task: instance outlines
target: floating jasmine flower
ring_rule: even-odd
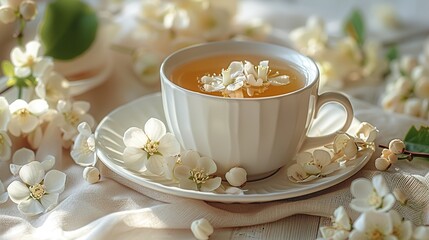
[[[166,133],[166,128],[163,122],[155,118],[151,118],[145,123],[144,130],[136,127],[129,128],[124,134],[123,141],[126,147],[123,154],[124,165],[128,168],[137,171],[143,171],[147,169],[148,171],[158,175],[162,175],[165,168],[165,157],[178,155],[180,152],[180,145],[172,133]]]
[[[64,189],[66,178],[67,175],[57,170],[52,170],[45,174],[45,172],[41,163],[36,161],[34,161],[20,168],[19,175],[23,182],[15,181],[10,184],[7,189],[11,200],[18,204],[18,209],[25,215],[33,216],[52,209],[58,202],[59,195]]]
[[[343,206],[339,206],[334,212],[332,220],[332,226],[326,227],[328,226],[322,227],[321,226],[320,231],[324,239],[344,240],[348,239],[352,226],[351,220],[344,208]]]
[[[8,199],[8,195],[7,191],[6,191],[4,186],[1,180],[0,181],[0,204],[6,202]]]
[[[233,92],[241,88],[244,84],[245,77],[243,73],[243,63],[238,61],[233,61],[226,70],[223,68],[221,75],[209,76],[204,76],[201,78],[201,82],[205,91],[210,92],[214,92],[224,90],[231,92]]]
[[[78,133],[77,127],[80,123],[85,122],[92,128],[94,126],[95,122],[93,117],[87,113],[90,108],[90,103],[83,101],[77,101],[73,102],[69,101],[59,100],[57,105],[57,109],[59,114],[58,118],[59,120],[59,125],[63,133],[63,140],[68,141],[74,139]]]
[[[350,234],[349,237],[350,240],[365,239],[396,239],[393,233],[393,227],[392,220],[389,214],[384,212],[374,212],[370,211],[368,212],[362,213],[354,223],[353,225],[353,229]]]
[[[351,192],[354,198],[350,203],[350,207],[356,211],[360,212],[375,211],[381,212],[385,212],[391,209],[395,203],[395,199],[394,195],[390,193],[386,181],[382,175],[377,175],[373,177],[372,182],[364,178],[360,178],[353,181],[351,185]]]
[[[338,162],[332,162],[331,155],[327,151],[320,149],[316,149],[313,153],[307,152],[302,152],[297,154],[295,158],[298,163],[293,165],[288,168],[288,177],[293,181],[299,182],[308,181],[315,178],[310,176],[320,177],[318,176],[325,176],[341,168]]]
[[[199,240],[204,240],[209,239],[209,237],[214,231],[213,227],[212,226],[208,220],[204,218],[200,219],[199,219],[192,222],[191,226],[191,230],[195,237],[196,238]]]
[[[43,114],[47,112],[49,107],[46,101],[42,99],[35,99],[28,103],[22,99],[18,99],[11,103],[9,107],[11,114],[11,118],[8,125],[8,129],[11,134],[18,137],[22,134],[28,134],[33,131],[39,126],[40,122],[39,117]]]
[[[12,163],[10,165],[10,170],[13,175],[17,175],[22,167],[27,164],[31,162],[36,160],[34,152],[31,150],[26,148],[22,148],[14,152],[12,159]],[[47,171],[53,167],[55,163],[55,157],[51,155],[47,155],[43,160],[42,158],[40,162],[43,169],[45,171]]]
[[[179,181],[179,185],[181,188],[200,191],[209,192],[216,190],[221,184],[221,177],[215,177],[214,175],[217,169],[215,162],[211,159],[207,157],[202,157],[195,151],[189,151],[182,153],[180,159],[181,163],[174,169],[174,175]]]
[[[12,142],[10,138],[5,131],[0,130],[0,161],[7,161],[10,159],[11,155]]]
[[[78,131],[79,133],[75,139],[70,154],[75,163],[82,166],[94,166],[97,159],[95,151],[95,141],[94,134],[92,134],[91,128],[87,122],[83,122],[78,125]]]
[[[225,175],[226,180],[227,180],[230,185],[235,187],[239,187],[246,183],[247,179],[247,173],[245,169],[238,167],[233,167],[235,168],[231,168]]]

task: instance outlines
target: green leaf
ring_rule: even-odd
[[[390,47],[387,51],[385,55],[385,56],[388,61],[388,62],[392,62],[393,60],[398,59],[399,55],[399,52],[396,46],[392,46],[394,47]]]
[[[408,151],[425,153],[429,153],[429,127],[427,127],[421,126],[419,130],[417,130],[415,126],[412,126],[409,130],[404,139],[404,142]]]
[[[40,25],[40,33],[41,40],[45,48],[45,54],[56,59],[65,60],[73,59],[86,51],[92,44],[95,40],[98,26],[98,19],[95,12],[90,6],[83,2],[78,0],[55,0],[47,6],[46,11]]]
[[[14,67],[12,63],[9,61],[2,61],[2,70],[4,75],[9,77],[13,77],[15,75],[14,71]]]
[[[347,19],[343,27],[344,32],[355,40],[359,46],[363,46],[365,39],[365,27],[362,15],[360,11],[355,9]]]

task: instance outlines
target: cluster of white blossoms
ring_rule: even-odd
[[[7,24],[12,23],[20,19],[24,21],[29,21],[35,18],[37,11],[37,7],[35,1],[31,0],[0,0],[0,23]]]
[[[429,119],[429,40],[427,40],[425,48],[421,57],[407,55],[399,58],[391,63],[391,72],[389,76],[385,91],[381,99],[381,104],[384,109],[391,111],[405,114],[425,119]]]
[[[242,62],[240,61],[235,61],[231,62],[227,69],[222,69],[221,74],[219,75],[206,75],[200,78],[199,81],[202,86],[202,90],[209,92],[221,92],[224,97],[242,98],[246,95],[250,97],[260,94],[267,90],[270,85],[275,86],[283,86],[289,84],[289,75],[281,75],[277,72],[271,73],[268,59],[260,62],[258,66],[253,65],[251,62],[247,61]]]
[[[143,129],[136,127],[132,127],[126,130],[123,137],[125,148],[123,152],[123,156],[124,166],[129,169],[144,174],[151,174],[164,177],[166,179],[176,182],[178,187],[185,189],[198,191],[223,193],[232,194],[241,194],[244,192],[239,187],[245,184],[247,180],[247,173],[243,168],[237,167],[232,168],[226,175],[229,186],[222,185],[222,177],[216,176],[217,166],[211,158],[199,156],[199,153],[193,150],[186,150],[182,151],[179,143],[173,134],[166,132],[166,128],[163,122],[155,118],[150,118],[145,124]]]
[[[382,53],[380,44],[372,41],[365,41],[361,46],[352,36],[346,36],[334,39],[329,37],[326,31],[324,20],[314,16],[307,19],[306,25],[290,31],[289,37],[294,47],[299,51],[313,58],[316,62],[320,71],[320,81],[321,87],[336,89],[344,88],[355,83],[362,84],[373,84],[378,82],[387,69],[387,63]]]
[[[405,149],[405,145],[403,141],[399,139],[395,139],[391,141],[390,141],[387,149],[383,149],[382,152],[381,156],[376,159],[375,162],[375,166],[378,170],[383,171],[384,171],[390,168],[390,166],[398,161],[398,155],[403,153]]]
[[[374,144],[378,131],[374,126],[366,122],[360,123],[360,125],[354,136],[344,133],[338,133],[335,137],[332,144],[327,145],[323,148],[318,148],[311,152],[304,152],[298,153],[295,157],[296,163],[288,167],[287,171],[287,175],[290,180],[294,182],[307,182],[322,177],[326,176],[338,170],[342,167],[346,165],[347,162],[355,159],[359,152],[369,148],[374,148]]]
[[[264,39],[271,28],[264,22],[255,20],[244,24],[239,24],[234,21],[234,17],[236,13],[237,4],[237,0],[201,0],[197,1],[193,0],[170,1],[164,0],[144,0],[142,4],[137,26],[131,37],[140,44],[135,52],[133,50],[134,70],[144,83],[155,83],[159,81],[159,76],[158,69],[163,59],[171,53],[177,50],[194,44],[236,38],[241,38]]]
[[[405,219],[396,211],[392,209],[396,200],[394,194],[390,193],[387,183],[382,175],[375,175],[371,181],[365,178],[360,178],[353,181],[350,188],[351,193],[354,197],[350,203],[350,207],[354,210],[361,213],[359,217],[353,223],[343,206],[338,207],[334,212],[331,226],[325,226],[320,228],[323,239],[335,240],[374,239],[392,239],[415,240],[421,240],[426,239],[429,235],[429,227],[425,226],[420,226],[414,227],[411,221]]]

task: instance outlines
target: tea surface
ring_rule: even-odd
[[[278,73],[280,75],[289,75],[289,84],[280,86],[269,85],[262,93],[256,92],[252,97],[266,97],[284,94],[298,90],[304,86],[304,79],[297,71],[285,63],[278,59],[271,59],[263,56],[247,55],[216,55],[187,62],[174,69],[170,77],[171,81],[180,86],[186,89],[197,92],[217,96],[223,96],[222,92],[208,92],[203,89],[199,80],[206,75],[219,75],[223,69],[227,69],[230,63],[234,61],[249,61],[257,66],[260,61],[269,60],[269,68],[272,74]],[[251,98],[245,94],[244,97]]]

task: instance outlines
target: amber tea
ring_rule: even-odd
[[[274,59],[261,56],[249,55],[216,55],[187,62],[174,69],[170,77],[171,81],[184,88],[192,91],[217,96],[244,98],[265,97],[280,95],[292,92],[304,87],[304,80],[302,75],[295,69],[278,59]]]

